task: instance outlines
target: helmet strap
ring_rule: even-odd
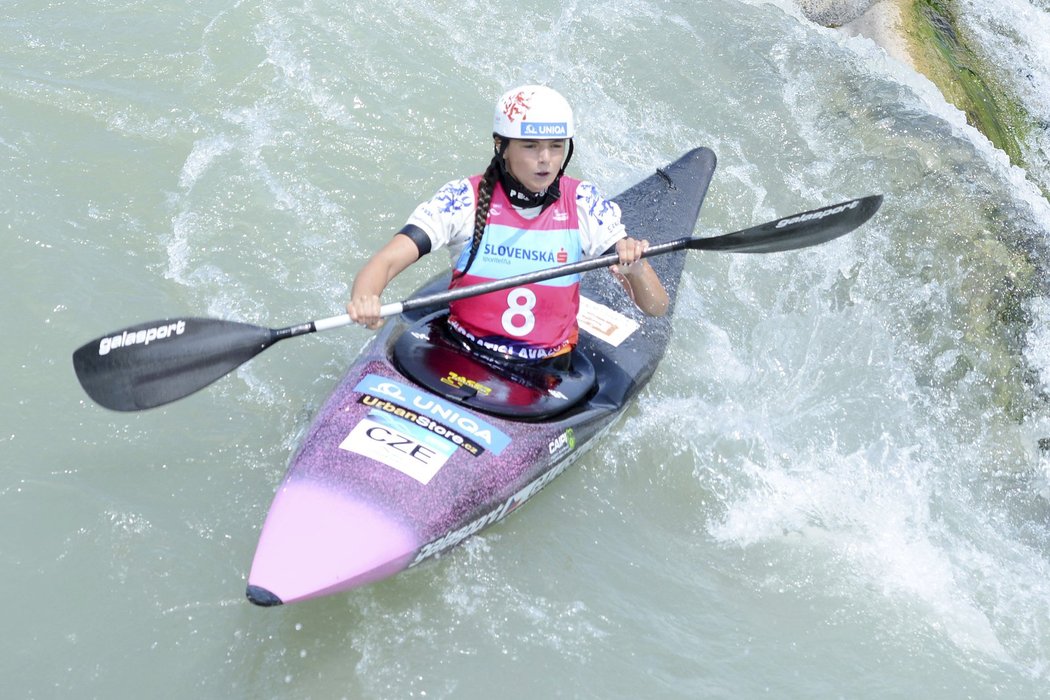
[[[509,139],[500,136],[500,146],[494,149],[499,171],[499,179],[508,198],[514,206],[521,208],[547,207],[557,201],[560,197],[560,180],[573,154],[573,141],[569,138],[569,148],[567,156],[553,183],[545,191],[536,193],[529,190],[516,178],[509,171],[504,156],[509,144]]]

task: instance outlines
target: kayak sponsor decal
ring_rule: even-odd
[[[392,467],[425,485],[431,480],[457,448],[450,442],[414,424],[409,423],[383,411],[371,410],[366,418],[362,419],[340,445],[341,449],[360,454]]]
[[[373,412],[380,411],[399,418],[408,423],[429,431],[451,442],[474,456],[478,456],[484,452],[484,448],[469,439],[459,432],[428,417],[401,407],[385,399],[366,394],[357,401],[362,404],[374,408]]]
[[[148,345],[155,340],[162,340],[183,334],[186,329],[186,323],[183,319],[178,321],[150,328],[131,332],[125,331],[121,334],[102,338],[100,341],[98,354],[101,356],[109,354],[110,350],[135,345]]]
[[[477,444],[497,455],[501,454],[511,441],[510,437],[488,422],[450,403],[401,382],[369,373],[355,386],[355,391],[385,399],[401,407],[438,421],[448,426]]]
[[[572,451],[575,447],[576,443],[573,429],[569,428],[549,443],[549,452],[553,461]]]
[[[577,318],[579,327],[595,337],[600,339],[617,348],[641,326],[638,322],[606,306],[581,295],[580,300],[580,306]]]
[[[548,484],[571,464],[574,460],[565,460],[530,483],[509,498],[498,507],[463,527],[448,533],[442,537],[429,543],[422,548],[409,566],[414,566],[427,558],[438,554],[458,544],[468,537],[484,528],[497,522],[511,513]]]
[[[796,216],[789,217],[778,221],[775,226],[777,230],[797,223],[818,220],[857,208],[860,204],[861,200],[853,200],[853,201],[826,209],[809,212]]]
[[[446,377],[441,378],[441,382],[454,388],[461,389],[466,387],[475,391],[475,392],[484,396],[488,396],[492,393],[492,388],[461,375],[453,371],[449,371]]]

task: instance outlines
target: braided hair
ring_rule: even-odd
[[[500,162],[508,144],[507,140],[503,140],[498,151],[493,157],[479,182],[477,207],[475,217],[474,230],[470,246],[470,252],[466,264],[462,270],[454,273],[457,278],[465,275],[476,258],[487,222],[490,209],[492,196],[500,171]]]

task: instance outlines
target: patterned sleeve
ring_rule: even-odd
[[[472,234],[475,208],[475,198],[473,188],[468,177],[449,182],[442,186],[432,198],[419,204],[407,221],[405,228],[413,227],[425,233],[431,243],[431,250],[448,247],[453,254],[457,254]]]
[[[591,182],[583,181],[577,187],[577,203],[582,241],[585,254],[589,256],[600,255],[614,246],[617,241],[628,234],[621,220],[621,211],[617,204],[605,198]]]

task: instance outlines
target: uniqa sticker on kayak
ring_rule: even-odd
[[[385,377],[368,374],[355,386],[355,391],[384,399],[397,405],[437,421],[496,455],[500,455],[511,442],[510,437],[488,422],[458,406],[436,397],[404,383]]]

